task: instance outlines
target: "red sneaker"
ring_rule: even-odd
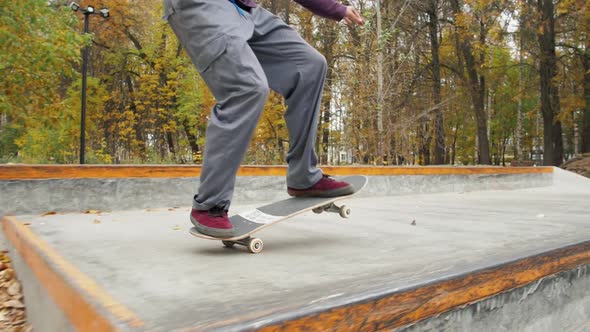
[[[311,187],[306,189],[296,189],[288,187],[288,193],[290,196],[303,197],[335,197],[340,196],[349,195],[354,193],[354,189],[351,185],[347,183],[342,181],[338,181],[331,178],[327,175],[323,175],[322,179],[315,184]]]
[[[215,207],[209,210],[197,210],[193,208],[190,215],[190,220],[198,231],[203,234],[214,237],[227,238],[234,236],[234,228],[229,219],[225,210],[221,208]]]

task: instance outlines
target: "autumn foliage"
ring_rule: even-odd
[[[326,57],[329,67],[316,147],[322,164],[504,164],[513,159],[532,160],[538,164],[559,164],[579,153],[590,152],[590,1],[459,0],[393,1],[361,0],[348,1],[361,11],[368,23],[363,27],[351,27],[314,16],[290,0],[264,0],[258,2],[297,29],[306,40]],[[215,101],[162,16],[162,0],[118,0],[78,1],[82,6],[109,7],[111,18],[91,17],[89,36],[81,34],[83,17],[69,8],[69,2],[36,0],[22,1],[0,0],[0,162],[78,163],[80,129],[81,47],[90,46],[86,138],[88,163],[201,163],[208,118]],[[282,96],[271,94],[243,164],[283,164],[289,145]]]

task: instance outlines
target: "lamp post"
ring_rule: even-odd
[[[82,65],[82,81],[81,104],[81,118],[80,141],[80,164],[85,164],[85,133],[86,111],[86,99],[87,79],[88,57],[89,50],[88,46],[84,46],[82,53],[83,60]],[[89,34],[89,16],[93,14],[99,14],[105,19],[109,17],[109,10],[105,8],[102,9],[97,12],[94,7],[90,6],[83,8],[75,2],[71,2],[70,7],[74,12],[80,10],[84,15],[84,34]]]

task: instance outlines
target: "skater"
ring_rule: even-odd
[[[214,96],[217,103],[212,109],[207,130],[203,164],[198,192],[194,197],[190,219],[200,233],[215,237],[231,237],[235,231],[227,215],[233,193],[237,171],[248,147],[270,89],[284,96],[287,106],[285,117],[289,135],[287,190],[290,196],[337,196],[351,194],[354,189],[347,183],[337,181],[323,174],[317,166],[317,156],[314,149],[318,123],[320,102],[327,66],[325,58],[301,38],[297,32],[279,18],[250,0],[164,0],[164,16]],[[333,0],[294,0],[317,15],[334,20],[343,20],[349,24],[364,24],[363,20],[353,7],[347,7]]]

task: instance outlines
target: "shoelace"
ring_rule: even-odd
[[[209,210],[209,216],[216,218],[225,217],[225,211],[223,208],[215,207]]]
[[[323,174],[323,178],[333,182],[335,181],[332,177],[332,176],[327,174]]]

